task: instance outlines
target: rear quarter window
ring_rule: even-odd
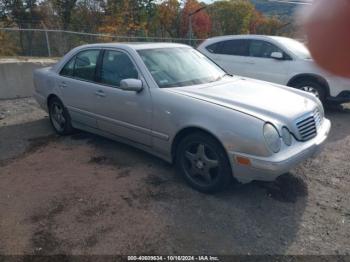
[[[74,56],[70,61],[66,63],[60,72],[60,75],[65,76],[67,76],[72,77],[74,72],[75,58]]]
[[[211,44],[205,47],[207,51],[209,51],[211,53],[216,53],[216,50],[219,45],[219,43],[213,43],[215,44]]]

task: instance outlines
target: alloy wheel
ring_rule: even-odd
[[[220,165],[219,158],[217,154],[210,146],[203,143],[193,143],[188,146],[185,150],[183,158],[183,166],[187,176],[194,182],[202,186],[209,186],[215,183],[219,173],[219,169]]]
[[[320,95],[318,91],[315,87],[309,86],[304,86],[300,88],[302,90],[313,94],[318,98],[320,98]]]
[[[51,107],[51,119],[53,124],[55,128],[58,132],[63,132],[65,127],[66,121],[66,119],[64,115],[64,110],[62,106],[58,103],[53,103]]]

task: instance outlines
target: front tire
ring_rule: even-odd
[[[226,153],[220,143],[211,136],[204,133],[198,132],[184,138],[179,144],[176,155],[176,165],[178,170],[183,176],[190,186],[199,191],[205,193],[214,193],[222,190],[232,182],[232,173],[229,161],[228,161]]]
[[[321,102],[324,103],[325,103],[326,97],[326,92],[325,87],[314,81],[310,80],[302,80],[293,85],[293,87],[294,87],[301,90],[312,93],[313,94],[317,97],[318,97]]]
[[[57,98],[55,97],[49,100],[49,115],[50,121],[53,127],[57,134],[62,135],[68,135],[73,133],[74,129],[71,124],[71,119],[69,114],[67,110],[64,106],[63,103]]]

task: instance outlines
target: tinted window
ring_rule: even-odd
[[[104,55],[102,64],[101,73],[101,82],[108,85],[119,86],[121,80],[131,78],[138,79],[138,73],[134,65],[130,59],[125,53],[117,51],[110,51],[106,50]]]
[[[230,55],[243,56],[248,56],[248,40],[228,40],[220,43],[220,45],[216,47],[215,53],[222,54]]]
[[[73,58],[67,63],[66,64],[63,68],[60,73],[60,75],[69,76],[73,76],[74,67],[75,61],[75,57]]]
[[[281,37],[276,38],[274,39],[280,43],[280,44],[293,53],[297,56],[302,59],[311,59],[311,55],[309,51],[305,45],[304,44],[293,39]]]
[[[216,53],[216,50],[219,44],[220,43],[215,43],[213,44],[212,44],[206,47],[207,50],[212,53]]]
[[[76,57],[75,62],[74,73],[74,77],[90,81],[94,81],[95,79],[95,71],[98,58],[100,50],[87,50],[79,53]]]
[[[283,51],[281,49],[274,45],[270,43],[263,41],[257,40],[253,40],[251,41],[250,42],[249,51],[249,55],[252,57],[269,58],[271,57],[271,53],[276,52],[281,52],[283,55]]]

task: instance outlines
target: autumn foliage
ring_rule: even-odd
[[[148,36],[185,38],[189,37],[189,15],[199,9],[200,11],[192,15],[192,37],[197,38],[205,38],[216,35],[225,34],[244,34],[248,33],[271,34],[277,34],[282,22],[276,17],[267,17],[257,11],[252,3],[247,0],[224,0],[214,1],[208,4],[194,0],[80,0],[2,0],[0,7],[0,23],[2,18],[12,22],[12,24],[22,28],[42,28],[43,23],[47,28],[99,33],[106,33],[115,35],[136,36]]]
[[[60,44],[57,49],[65,50],[74,46],[88,42],[124,40],[144,41],[145,37],[156,37],[167,41],[171,38],[182,38],[182,42],[189,43],[185,40],[190,37],[190,14],[192,22],[192,39],[204,39],[212,36],[234,34],[290,34],[286,28],[287,23],[281,21],[280,17],[272,16],[267,16],[257,11],[254,5],[248,0],[225,0],[213,1],[209,4],[195,0],[29,0],[0,0],[0,27],[36,28],[61,29],[69,31],[96,33],[102,33],[109,36],[92,39],[88,39],[80,37],[65,39],[60,39],[60,35],[56,35]],[[10,53],[18,47],[25,53],[30,55],[34,47],[40,50],[46,47],[43,41],[43,35],[20,31],[16,40],[12,44],[8,33],[0,32],[0,44],[7,49],[1,53]],[[111,38],[111,35],[120,37]]]
[[[199,12],[193,15],[192,16],[192,33],[198,38],[205,38],[209,36],[211,31],[211,19],[206,10],[204,9]],[[203,7],[205,7],[195,0],[187,0],[182,11],[181,20],[180,31],[181,37],[187,37],[189,33],[189,15],[199,9]]]

